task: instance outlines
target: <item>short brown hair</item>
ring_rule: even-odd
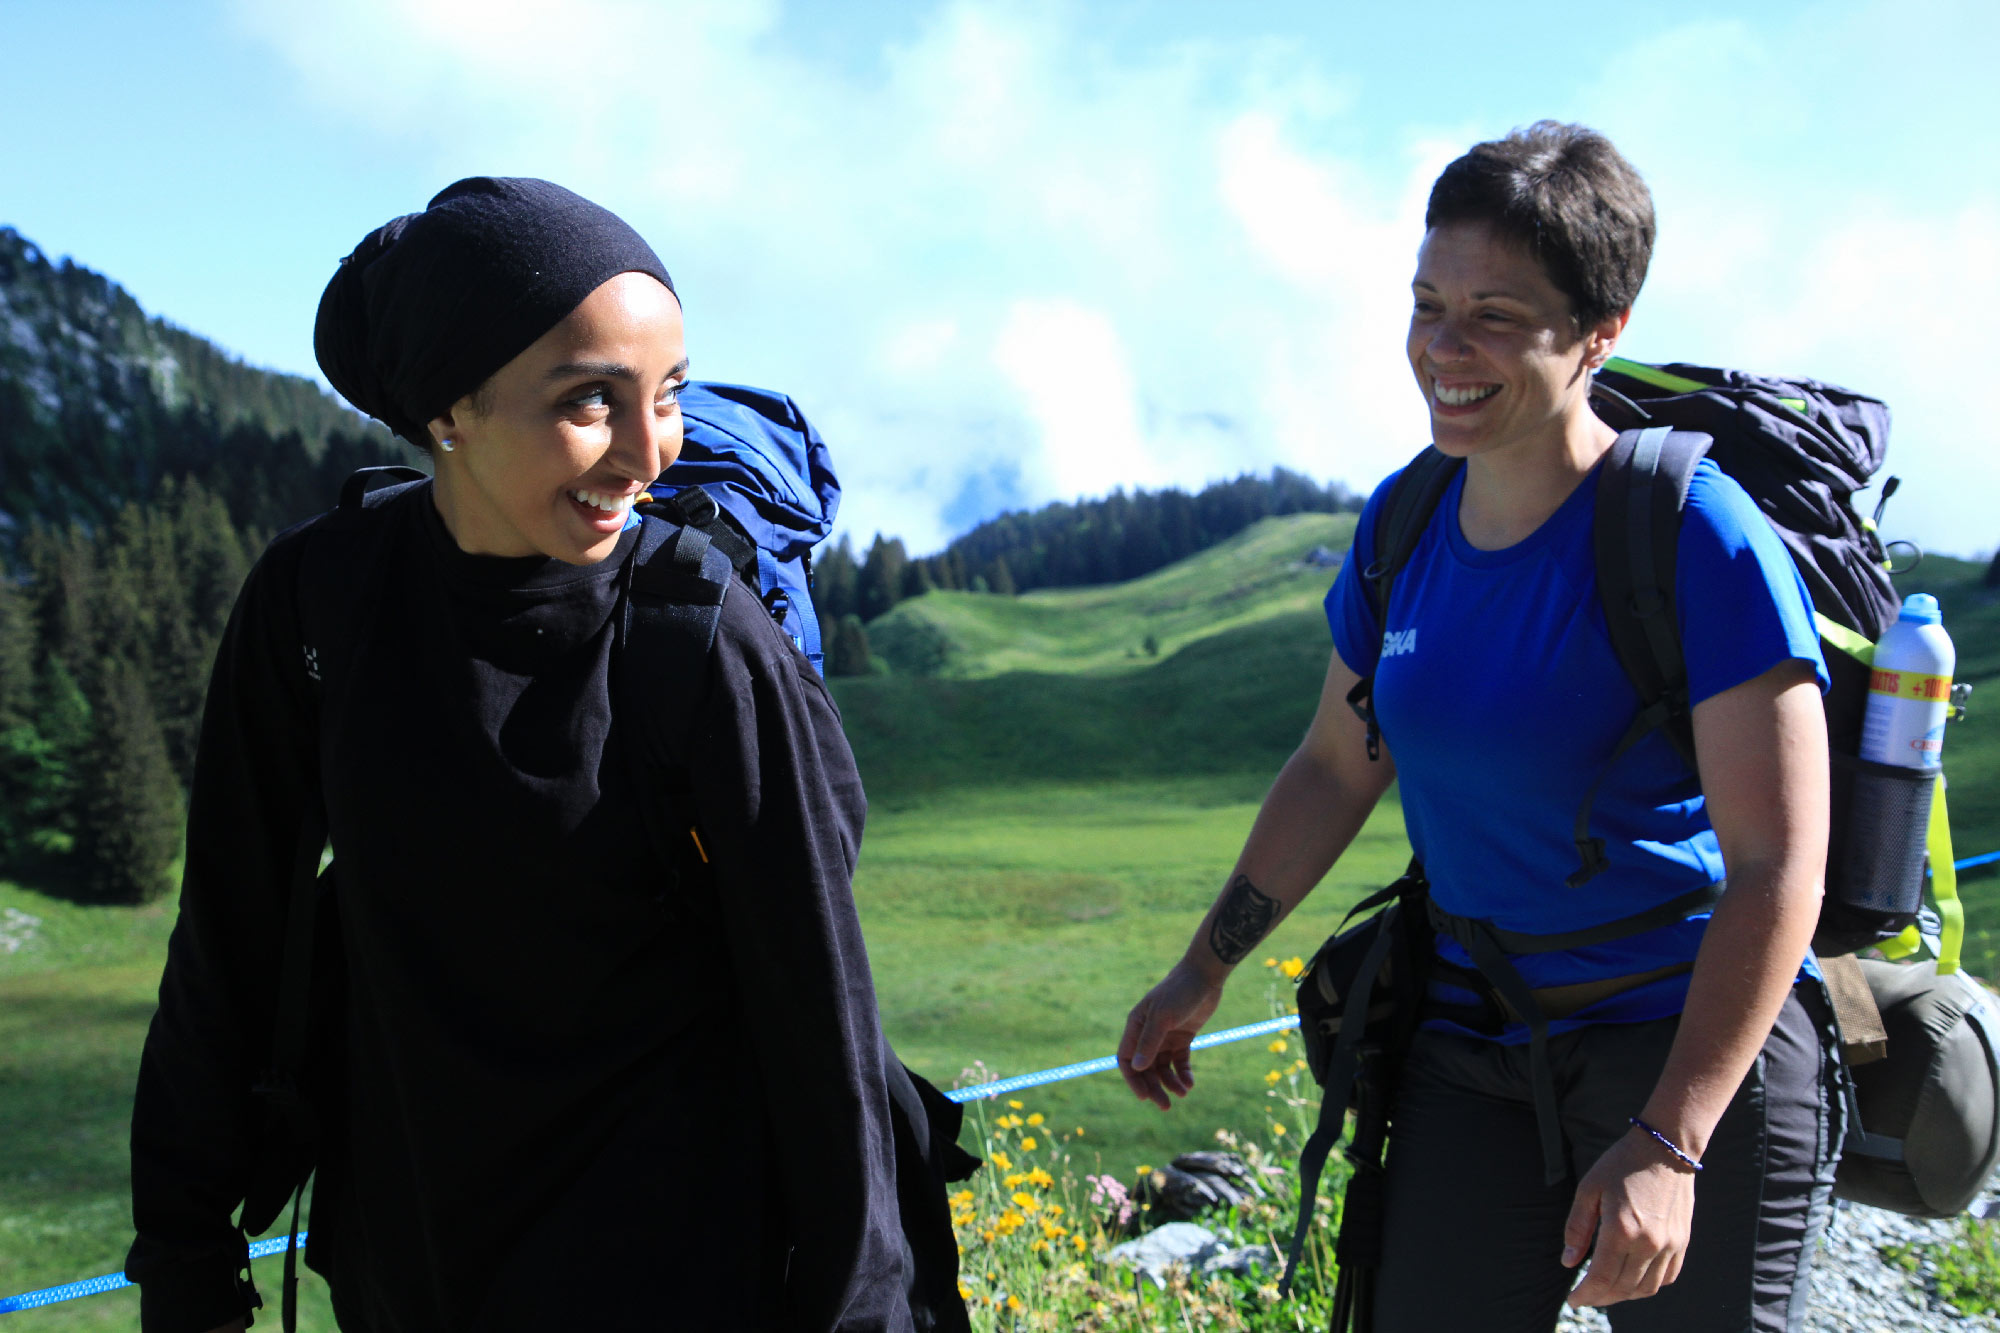
[[[1656,233],[1651,195],[1642,178],[1603,135],[1583,126],[1543,120],[1497,140],[1480,143],[1446,167],[1432,187],[1425,218],[1426,229],[1461,223],[1481,223],[1502,239],[1522,245],[1538,262],[1553,284],[1569,298],[1579,332],[1633,305],[1645,278]]]

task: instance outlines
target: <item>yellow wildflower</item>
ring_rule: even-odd
[[[1078,1126],[1075,1131],[1076,1137],[1082,1137],[1085,1135],[1085,1131],[1082,1126]]]
[[[1010,1235],[1024,1225],[1026,1218],[1010,1209],[1002,1214],[996,1223],[996,1227],[1002,1235]]]
[[[1038,1127],[1044,1123],[1044,1116],[1038,1112],[1029,1115],[1026,1119],[1026,1124],[1031,1127]]]
[[[1020,1146],[1023,1151],[1034,1151],[1038,1145],[1037,1140],[1031,1136],[1020,1139]]]
[[[962,1300],[967,1299],[971,1299],[972,1293],[962,1281],[958,1285],[958,1291]]]
[[[1039,1209],[1040,1203],[1035,1197],[1025,1192],[1016,1192],[1011,1195],[1011,1200],[1024,1212],[1031,1213]]]
[[[1275,1085],[1282,1077],[1281,1071],[1271,1070],[1265,1076],[1265,1082],[1269,1085]]]
[[[1010,1294],[1007,1298],[1006,1304],[1010,1312],[1019,1312],[1024,1308],[1022,1303],[1018,1297]]]
[[[1286,1041],[1282,1038],[1278,1038],[1269,1044],[1268,1049],[1272,1054],[1284,1054],[1288,1048]]]
[[[951,1196],[949,1202],[955,1206],[963,1206],[972,1204],[975,1199],[974,1191],[967,1189],[962,1189]]]
[[[1274,957],[1268,957],[1262,961],[1265,968],[1275,968],[1279,966],[1279,960]]]
[[[1051,1240],[1059,1239],[1068,1234],[1068,1230],[1051,1220],[1042,1221],[1042,1231],[1044,1236]]]
[[[1004,1178],[1003,1184],[1006,1189],[1012,1190],[1024,1182],[1028,1181],[1031,1177],[1026,1173],[1013,1173]]]
[[[1274,1123],[1272,1127],[1274,1135],[1281,1137],[1286,1133],[1286,1127],[1281,1123]]]
[[[1072,1237],[1074,1248],[1080,1252],[1087,1248],[1087,1243],[1086,1238],[1079,1234]]]
[[[1288,979],[1295,979],[1300,976],[1305,969],[1305,963],[1302,958],[1295,956],[1283,961],[1280,965],[1280,969]]]
[[[993,1243],[997,1237],[997,1231],[991,1228],[982,1231],[981,1235],[983,1240],[989,1244]]]
[[[1141,1164],[1136,1169],[1136,1175],[1143,1176],[1150,1174],[1153,1169],[1151,1165]]]
[[[1029,1246],[1031,1253],[1039,1253],[1049,1249],[1048,1240],[1041,1238],[1036,1238]]]
[[[1018,1100],[1014,1100],[1010,1099],[1007,1103],[1008,1107],[1013,1110],[1018,1110],[1023,1109],[1023,1103]]]
[[[1037,1167],[1026,1174],[1025,1179],[1036,1186],[1045,1189],[1053,1186],[1054,1180],[1050,1174],[1041,1168]]]
[[[1065,1210],[1062,1205],[1052,1202],[1044,1205],[1044,1209],[1050,1216],[1062,1216]]]
[[[1003,1172],[1011,1169],[1011,1161],[1004,1152],[996,1151],[992,1155],[991,1161]]]

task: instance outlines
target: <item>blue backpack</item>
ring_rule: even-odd
[[[705,531],[758,593],[776,622],[818,670],[823,670],[822,636],[812,598],[811,552],[829,533],[839,506],[840,490],[826,443],[787,395],[746,386],[700,382],[689,384],[680,396],[685,440],[680,458],[648,489],[651,497],[674,522]]]

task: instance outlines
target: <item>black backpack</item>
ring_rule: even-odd
[[[1918,919],[1933,780],[1914,770],[1865,762],[1857,756],[1874,644],[1900,608],[1874,521],[1855,512],[1851,497],[1880,469],[1886,449],[1890,410],[1880,401],[1833,386],[1681,364],[1653,366],[1612,358],[1593,385],[1593,408],[1621,436],[1599,468],[1594,540],[1599,593],[1614,649],[1642,704],[1610,762],[1656,728],[1694,768],[1692,721],[1675,605],[1677,542],[1691,476],[1704,456],[1743,486],[1788,548],[1811,596],[1832,685],[1824,700],[1833,774],[1826,891],[1814,947],[1821,954],[1842,954],[1895,938]],[[1375,559],[1365,574],[1371,603],[1380,617],[1398,571],[1408,562],[1442,495],[1463,463],[1431,448],[1412,461],[1392,488],[1378,520]],[[1588,831],[1595,782],[1578,811],[1574,832],[1580,863],[1567,885],[1579,889],[1606,866],[1602,841]],[[1371,755],[1379,737],[1370,702],[1371,676],[1349,698],[1368,724]]]

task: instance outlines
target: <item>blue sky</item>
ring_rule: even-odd
[[[1822,378],[1886,397],[1898,414],[1890,468],[1906,478],[1884,527],[1950,553],[1990,552],[2000,537],[2000,452],[1967,391],[1989,381],[1982,330],[2000,305],[2000,103],[1987,61],[2000,46],[2000,5],[1950,2],[1635,5],[1075,3],[779,3],[774,0],[425,0],[169,3],[0,0],[0,222],[121,281],[148,307],[260,364],[313,374],[309,325],[325,277],[365,231],[467,173],[546,175],[619,210],[656,244],[684,294],[696,374],[785,388],[827,433],[849,490],[841,526],[863,539],[879,528],[925,549],[994,509],[1140,484],[1188,484],[1279,464],[1365,489],[1424,442],[1424,412],[1401,355],[1408,278],[1429,179],[1469,143],[1543,116],[1585,121],[1609,133],[1652,184],[1662,237],[1624,351]]]

